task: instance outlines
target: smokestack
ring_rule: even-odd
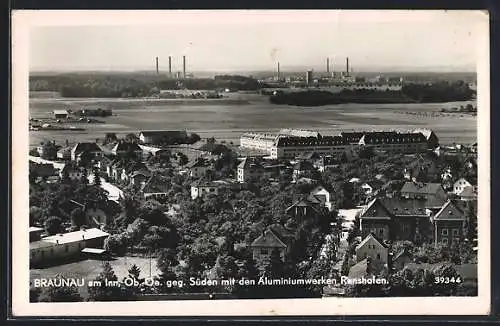
[[[184,54],[183,59],[183,78],[186,78],[186,57]]]
[[[158,76],[159,72],[159,59],[160,58],[156,57],[156,73]]]
[[[326,60],[326,70],[328,74],[330,71],[330,62],[328,57]]]
[[[170,55],[169,58],[167,59],[169,59],[168,63],[169,69],[169,76],[172,77],[172,58]]]
[[[279,81],[280,77],[280,64],[278,61],[277,66],[277,78]]]
[[[349,59],[347,56],[346,61],[346,72],[348,76],[349,74]]]

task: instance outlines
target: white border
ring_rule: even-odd
[[[478,297],[373,298],[344,298],[260,300],[169,301],[104,303],[100,302],[66,303],[29,303],[29,286],[28,221],[29,209],[28,186],[28,149],[29,145],[28,118],[28,45],[30,27],[45,25],[55,26],[82,25],[135,25],[175,23],[244,23],[251,15],[252,21],[284,21],[299,22],[344,19],[340,11],[252,11],[210,11],[209,15],[202,11],[34,11],[14,11],[12,17],[12,91],[13,95],[12,122],[12,264],[12,312],[15,317],[30,316],[216,316],[332,315],[484,315],[490,312],[490,158],[489,57],[489,20],[487,12],[455,11],[447,14],[457,15],[456,19],[477,19],[477,27],[481,31],[477,46],[478,56],[478,151],[481,157],[478,163],[479,189],[478,231],[479,243],[478,272],[479,282]],[[387,21],[387,19],[405,21],[412,20],[425,21],[435,19],[437,11],[421,11],[417,14],[413,11],[358,11],[348,19]]]

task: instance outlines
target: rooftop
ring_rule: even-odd
[[[43,238],[44,239],[40,241],[42,241],[54,244],[63,244],[77,242],[83,240],[87,240],[109,236],[109,234],[101,230],[96,228],[91,228],[93,229],[81,230],[67,233],[59,234]]]
[[[270,247],[281,248],[285,248],[287,247],[285,243],[279,239],[279,238],[274,232],[270,230],[266,230],[263,234],[261,234],[258,238],[254,240],[250,246],[253,247]]]

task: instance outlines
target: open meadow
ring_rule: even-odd
[[[218,103],[214,105],[207,100],[195,100],[180,104],[163,99],[75,99],[59,98],[56,93],[30,94],[30,117],[37,118],[49,117],[52,111],[58,109],[105,108],[113,110],[113,116],[104,118],[105,124],[84,124],[85,131],[30,131],[30,145],[34,146],[45,140],[54,140],[59,143],[89,140],[93,141],[97,138],[102,138],[108,132],[114,132],[118,134],[137,133],[142,130],[185,129],[190,132],[198,133],[202,137],[214,137],[221,140],[232,141],[237,144],[242,133],[249,131],[276,131],[282,128],[304,128],[318,130],[327,136],[340,130],[381,129],[400,129],[429,128],[435,131],[442,144],[461,143],[475,143],[477,139],[477,117],[466,115],[446,115],[437,113],[443,108],[459,107],[470,102],[411,104],[346,104],[317,107],[300,107],[270,104],[267,97],[254,94],[229,94],[234,99],[245,100],[245,104]],[[400,114],[405,111],[418,114]]]

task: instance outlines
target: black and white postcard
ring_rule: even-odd
[[[489,16],[483,11],[268,11],[18,11],[13,11],[12,56],[13,122],[12,201],[12,311],[15,316],[196,316],[337,315],[486,315],[490,308],[490,213]]]

